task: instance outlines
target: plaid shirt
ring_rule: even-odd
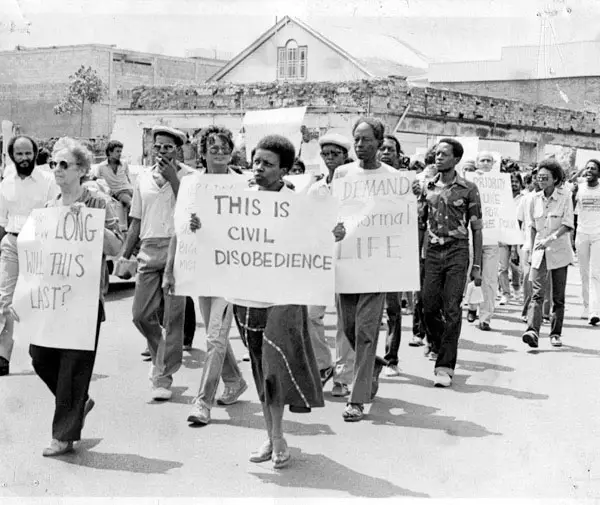
[[[468,240],[468,228],[469,222],[472,230],[479,230],[483,229],[482,216],[482,209],[480,195],[476,185],[456,174],[455,179],[449,185],[440,184],[439,179],[429,182],[426,189],[421,196],[421,200],[425,202],[420,218],[422,228],[427,228],[430,243],[444,244],[456,240]]]

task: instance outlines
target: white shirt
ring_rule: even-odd
[[[376,175],[381,174],[392,173],[397,174],[398,170],[380,161],[380,168],[374,169],[366,170],[360,166],[360,160],[340,166],[334,173],[334,179],[345,177],[347,175]]]
[[[141,173],[134,188],[130,217],[141,220],[140,236],[141,240],[153,238],[170,238],[175,234],[174,220],[174,213],[176,198],[171,186],[167,181],[161,187],[157,183],[154,176],[154,169]],[[180,169],[177,174],[180,181],[185,176],[197,171],[179,162]]]
[[[31,212],[36,209],[45,207],[46,203],[56,198],[60,192],[53,175],[36,166],[29,177],[21,178],[16,171],[10,173],[5,177],[0,185],[0,225],[9,233],[19,233],[24,225]]]
[[[600,184],[595,187],[590,187],[585,183],[579,186],[576,198],[576,214],[578,214],[578,232],[592,235],[596,235],[600,234]]]

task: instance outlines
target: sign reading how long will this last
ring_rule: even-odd
[[[221,182],[225,176],[205,176],[203,188],[199,178],[184,178],[179,191],[175,215],[177,246],[174,269],[176,295],[213,296],[279,304],[305,304],[332,305],[334,301],[334,237],[332,231],[336,222],[337,209],[334,198],[315,198],[286,191],[278,192],[254,191],[235,186],[224,189]],[[195,232],[190,231],[190,213],[195,213],[201,221],[201,228]]]
[[[67,349],[94,350],[100,288],[101,261],[103,248],[105,210],[83,208],[73,213],[68,205],[34,210],[18,236],[19,275],[13,299],[13,306],[20,320],[15,326],[15,335],[24,338],[39,346]]]
[[[340,220],[344,223],[347,234],[344,240],[338,243],[336,271],[336,293],[350,293],[414,291],[419,290],[418,228],[417,204],[411,188],[414,177],[413,172],[399,172],[398,174],[358,175],[348,175],[339,179],[334,179],[333,192],[340,202]]]

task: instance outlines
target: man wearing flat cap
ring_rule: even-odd
[[[168,400],[172,397],[171,386],[174,374],[180,367],[182,362],[185,298],[164,293],[162,289],[163,277],[167,261],[169,243],[175,232],[173,216],[181,178],[195,171],[177,160],[177,150],[187,140],[184,132],[165,126],[157,126],[152,129],[154,165],[138,177],[134,189],[130,215],[131,220],[123,255],[126,260],[130,258],[137,243],[141,240],[138,262],[137,278],[132,309],[134,324],[146,339],[152,360],[150,376],[152,384],[152,399],[157,400]],[[163,328],[167,336],[162,338]]]

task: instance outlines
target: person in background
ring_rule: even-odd
[[[586,183],[579,186],[576,198],[576,205],[579,229],[576,237],[582,288],[582,296],[584,308],[587,313],[589,325],[596,326],[600,321],[600,186],[599,182],[600,176],[600,160],[590,159],[586,164],[584,174]]]
[[[8,155],[14,164],[14,171],[8,174],[0,185],[0,347],[0,376],[9,375],[9,365],[14,344],[13,336],[14,322],[12,307],[13,297],[19,272],[19,262],[17,240],[19,233],[33,210],[43,207],[58,194],[58,188],[51,173],[39,169],[35,164],[38,153],[38,146],[30,136],[18,135],[10,139],[7,146]]]
[[[98,178],[104,180],[110,189],[110,195],[121,203],[125,208],[128,214],[130,209],[133,195],[133,188],[130,177],[128,165],[121,161],[122,152],[124,146],[119,140],[111,140],[107,145],[105,152],[107,157],[105,161],[96,166],[93,175]]]
[[[427,204],[421,218],[426,224],[426,233],[421,229],[419,236],[420,251],[425,247],[424,274],[422,293],[424,315],[430,349],[436,358],[434,386],[443,387],[451,386],[456,364],[462,319],[461,302],[466,281],[469,263],[469,247],[468,226],[472,230],[474,263],[470,272],[476,286],[481,285],[482,233],[482,213],[480,196],[477,186],[456,174],[456,166],[461,160],[464,150],[459,142],[450,138],[443,138],[438,144],[436,151],[436,165],[438,172],[435,180],[428,183],[426,189],[420,196]],[[425,245],[425,235],[428,240]]]
[[[79,441],[85,419],[96,403],[88,394],[97,350],[101,324],[105,319],[103,290],[105,278],[100,276],[99,299],[95,329],[95,342],[93,351],[47,347],[31,344],[29,350],[35,372],[47,386],[55,397],[55,406],[52,427],[52,441],[42,454],[46,457],[54,457],[72,451],[74,442]],[[105,267],[106,255],[117,255],[122,245],[117,216],[107,204],[108,198],[99,193],[93,194],[86,188],[82,186],[82,181],[91,168],[92,155],[81,143],[69,138],[62,138],[55,144],[53,155],[53,172],[61,193],[47,203],[47,207],[70,206],[72,212],[77,213],[84,207],[106,210],[104,226],[104,235],[102,257],[102,266]]]
[[[542,308],[545,293],[551,277],[552,295],[552,309],[550,343],[553,347],[562,347],[562,334],[568,265],[573,261],[573,253],[569,234],[573,228],[573,207],[570,192],[559,187],[565,175],[560,164],[555,159],[547,159],[540,162],[537,176],[541,191],[534,196],[529,209],[531,224],[531,270],[530,275],[533,293],[528,315],[528,327],[521,340],[533,348],[538,348],[539,335],[542,322]]]
[[[49,163],[51,157],[51,153],[45,148],[41,148],[38,153],[36,160],[36,166],[41,170],[47,171],[47,172],[51,171]]]
[[[301,159],[297,158],[294,160],[294,164],[292,168],[289,172],[289,175],[301,175],[305,173],[306,172],[306,168],[304,163]]]
[[[349,384],[352,380],[355,355],[344,333],[340,317],[339,296],[336,296],[337,327],[336,336],[336,354],[335,367],[333,362],[330,349],[325,337],[324,319],[326,310],[326,306],[308,305],[308,329],[319,369],[323,387],[332,376],[333,378],[332,397],[344,397],[350,394]],[[334,133],[328,133],[319,138],[320,154],[329,173],[315,182],[309,187],[307,194],[321,196],[331,194],[331,183],[337,168],[351,161],[348,155],[351,147],[350,141],[344,136]]]
[[[477,168],[475,160],[470,159],[463,161],[462,166],[463,172],[474,172],[478,169]]]

